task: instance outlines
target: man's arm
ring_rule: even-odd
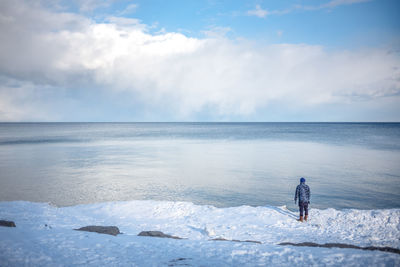
[[[299,186],[297,186],[295,192],[295,199],[294,197],[295,204],[296,204],[299,192]]]
[[[308,191],[307,189],[307,195],[308,203],[310,203],[310,195],[311,195],[309,186],[307,186]]]

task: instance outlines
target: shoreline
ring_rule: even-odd
[[[10,202],[0,202],[0,219],[7,219],[15,221],[16,227],[0,227],[0,259],[8,265],[52,266],[57,265],[98,265],[177,266],[184,263],[189,266],[210,265],[226,266],[237,265],[249,266],[266,265],[294,266],[292,264],[327,265],[337,264],[350,266],[381,265],[400,265],[400,255],[390,252],[354,249],[356,247],[390,247],[396,250],[400,249],[400,209],[374,210],[341,210],[329,209],[323,210],[311,209],[309,222],[301,223],[296,220],[298,214],[283,207],[255,207],[245,206],[226,208],[196,205],[188,202],[147,201],[109,202],[58,208],[47,203],[37,203],[20,201]],[[117,226],[122,233],[115,236],[74,230],[91,225],[106,226]],[[336,243],[345,244],[350,247],[341,248],[284,246],[279,244],[286,242],[295,243],[311,242],[320,245]],[[161,232],[172,238],[156,238],[149,236],[137,236],[144,231],[152,231]],[[237,241],[235,242],[216,242],[218,241]]]

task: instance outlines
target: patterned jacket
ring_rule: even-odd
[[[294,199],[296,204],[297,199],[299,199],[299,205],[300,203],[301,202],[310,202],[310,190],[309,186],[304,183],[300,183],[296,188],[295,197]]]

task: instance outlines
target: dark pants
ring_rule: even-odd
[[[305,215],[308,215],[308,202],[299,202],[300,216],[303,216],[303,211],[304,209]]]

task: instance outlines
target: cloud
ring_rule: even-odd
[[[320,5],[319,7],[322,8],[332,8],[343,5],[348,5],[362,3],[372,1],[370,0],[333,0],[325,4]]]
[[[213,26],[208,29],[209,30],[202,31],[203,34],[208,37],[215,38],[219,38],[226,37],[228,33],[229,33],[233,31],[230,27],[225,27]]]
[[[121,16],[134,13],[137,9],[140,6],[137,4],[128,4],[130,5],[126,6],[124,10],[119,13],[120,17]]]
[[[112,1],[104,0],[75,0],[78,4],[79,8],[81,12],[89,12],[99,8],[104,8],[110,6],[111,2]]]
[[[323,4],[310,6],[308,5],[299,5],[301,4],[294,5],[288,8],[280,10],[271,10],[263,9],[260,5],[256,5],[256,9],[247,11],[247,15],[254,16],[256,16],[260,18],[264,18],[268,15],[282,15],[292,13],[292,12],[301,10],[306,11],[312,11],[324,9],[332,9],[338,7],[338,6],[347,5],[357,4],[366,2],[370,2],[372,0],[333,0]]]
[[[301,44],[258,45],[242,40],[232,40],[222,37],[191,38],[180,33],[171,32],[152,34],[139,20],[114,17],[103,23],[98,23],[83,16],[69,13],[58,13],[23,2],[23,6],[5,5],[0,6],[0,75],[4,78],[3,85],[12,81],[18,81],[15,86],[2,86],[0,93],[0,120],[32,119],[32,112],[36,110],[37,118],[45,118],[57,106],[67,105],[62,98],[66,95],[74,101],[95,101],[96,95],[106,91],[108,96],[123,94],[125,100],[130,96],[137,107],[141,105],[146,112],[158,112],[160,118],[165,114],[170,114],[169,120],[190,119],[203,112],[210,112],[217,118],[229,118],[233,116],[250,116],[278,102],[281,109],[301,109],[336,103],[350,103],[397,97],[400,93],[400,55],[396,52],[389,52],[385,49],[369,49],[354,51],[326,51],[324,47]],[[78,98],[83,94],[93,94],[93,98],[88,97]],[[51,105],[47,102],[56,102]]]
[[[250,10],[246,13],[249,15],[251,15],[256,16],[261,18],[265,18],[269,13],[268,11],[261,8],[260,5],[256,5],[255,9],[254,10]]]
[[[54,111],[47,108],[47,104],[42,101],[44,99],[39,99],[38,96],[42,97],[52,91],[53,88],[46,86],[40,88],[29,82],[20,81],[4,77],[0,77],[0,121],[46,121],[55,120]]]

